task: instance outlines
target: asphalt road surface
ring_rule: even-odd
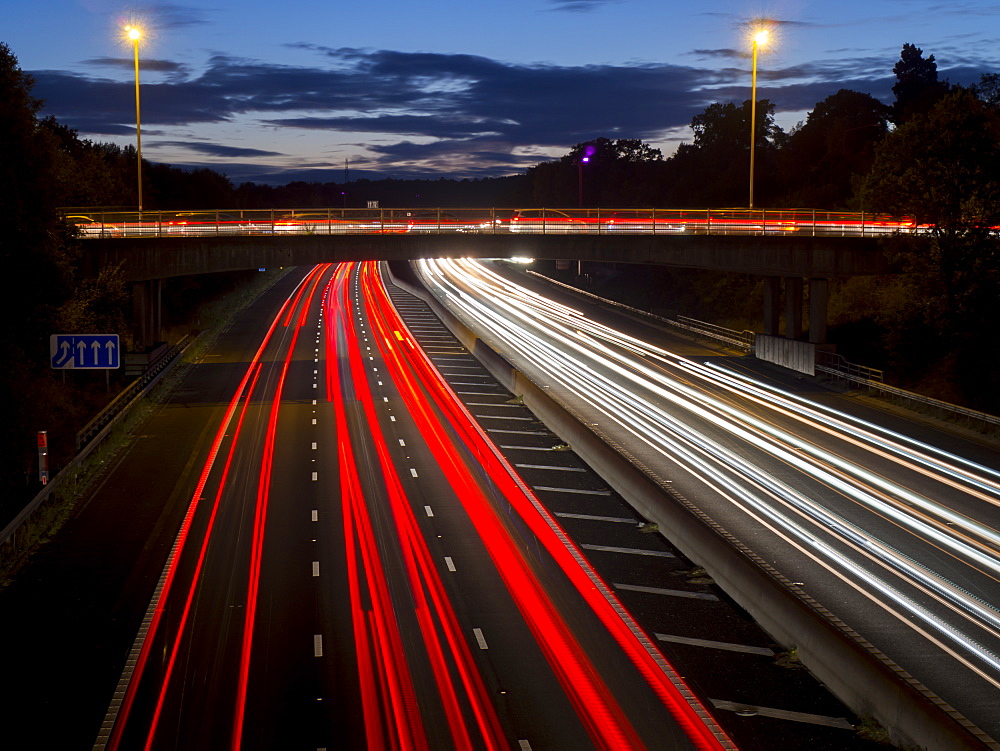
[[[663,341],[663,334],[631,323],[607,325],[607,313],[576,298],[570,299],[475,261],[420,261],[423,280],[449,309],[536,383],[541,384],[661,481],[666,481],[705,513],[990,735],[1000,739],[1000,458],[987,446],[859,405],[829,392],[803,395],[808,386],[771,376],[748,361],[685,357]]]

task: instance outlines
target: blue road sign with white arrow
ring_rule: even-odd
[[[115,334],[58,334],[50,336],[51,368],[56,369],[116,369],[120,367],[120,353],[119,336]]]

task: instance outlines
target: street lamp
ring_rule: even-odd
[[[583,165],[590,162],[590,155],[583,155],[578,162],[578,207],[583,208],[584,197],[583,184]]]
[[[756,131],[755,123],[756,119],[756,92],[758,48],[767,43],[769,32],[765,30],[760,30],[753,36],[752,45],[752,81],[750,135],[750,166],[749,189],[749,208],[753,209],[755,155]]]
[[[137,153],[138,199],[138,208],[141,220],[142,204],[142,166],[141,143],[140,106],[139,51],[139,43],[142,33],[139,28],[132,26],[125,26],[125,31],[128,38],[133,43],[134,57],[135,81],[136,123]]]

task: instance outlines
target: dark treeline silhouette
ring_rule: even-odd
[[[818,103],[805,120],[786,134],[775,124],[773,102],[757,102],[755,206],[881,211],[909,215],[936,228],[930,240],[893,239],[886,246],[905,273],[884,279],[853,279],[833,284],[830,333],[846,354],[856,353],[862,363],[889,368],[897,383],[991,412],[1000,410],[1000,350],[992,345],[1000,312],[1000,249],[995,228],[1000,226],[1000,77],[991,73],[967,88],[939,80],[934,56],[906,43],[895,66],[894,102],[885,104],[864,93],[841,90]],[[135,148],[90,141],[50,117],[39,117],[42,103],[32,96],[33,83],[7,45],[0,43],[0,198],[6,224],[0,239],[3,368],[0,372],[0,400],[9,416],[0,440],[0,495],[15,502],[36,490],[34,431],[52,429],[53,457],[72,455],[72,434],[106,399],[103,374],[75,373],[65,380],[48,368],[48,336],[54,333],[119,333],[129,339],[130,292],[118,268],[105,269],[96,280],[80,273],[81,244],[59,219],[58,207],[134,207],[137,203]],[[691,120],[693,139],[668,158],[641,140],[597,138],[574,146],[563,157],[535,165],[524,174],[475,180],[358,180],[344,183],[294,182],[281,186],[233,183],[218,171],[144,163],[143,201],[145,209],[365,207],[371,200],[383,207],[519,207],[524,206],[679,207],[738,206],[747,204],[750,101],[712,104]],[[640,294],[683,303],[681,312],[737,325],[760,326],[757,280],[645,268],[625,294],[633,304]],[[176,286],[185,305],[220,288],[215,282],[188,280]]]

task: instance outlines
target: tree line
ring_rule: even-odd
[[[870,344],[866,364],[886,366],[906,385],[925,387],[936,395],[995,412],[999,409],[1000,355],[989,343],[1000,314],[1000,249],[995,228],[1000,226],[1000,76],[988,73],[973,87],[940,81],[934,56],[906,43],[895,66],[894,102],[887,104],[859,91],[841,90],[818,103],[804,121],[786,133],[774,123],[774,103],[760,100],[755,130],[757,162],[756,205],[763,207],[810,207],[907,214],[935,227],[931,243],[898,238],[888,243],[889,252],[907,273],[882,280],[851,280],[835,288],[831,304],[833,330],[862,326]],[[135,149],[83,139],[72,129],[40,113],[43,103],[32,95],[33,82],[6,44],[0,46],[0,200],[6,227],[0,235],[0,300],[5,323],[0,332],[6,367],[0,373],[0,398],[11,414],[0,447],[0,486],[27,488],[34,477],[32,439],[43,412],[49,426],[64,416],[69,423],[90,415],[102,395],[63,387],[47,368],[49,334],[128,332],[129,292],[117,269],[107,269],[95,280],[79,271],[80,245],[59,219],[59,206],[134,207],[137,203]],[[143,204],[150,209],[362,207],[373,199],[385,207],[478,206],[571,206],[692,207],[745,205],[747,195],[750,101],[713,103],[691,120],[692,139],[668,158],[641,140],[597,138],[574,146],[563,157],[535,165],[520,175],[474,180],[358,180],[351,182],[293,182],[286,185],[235,184],[211,168],[187,170],[163,164],[144,163]],[[717,282],[726,293],[712,293],[713,282],[699,281],[700,299],[733,300],[740,285],[729,279]]]

